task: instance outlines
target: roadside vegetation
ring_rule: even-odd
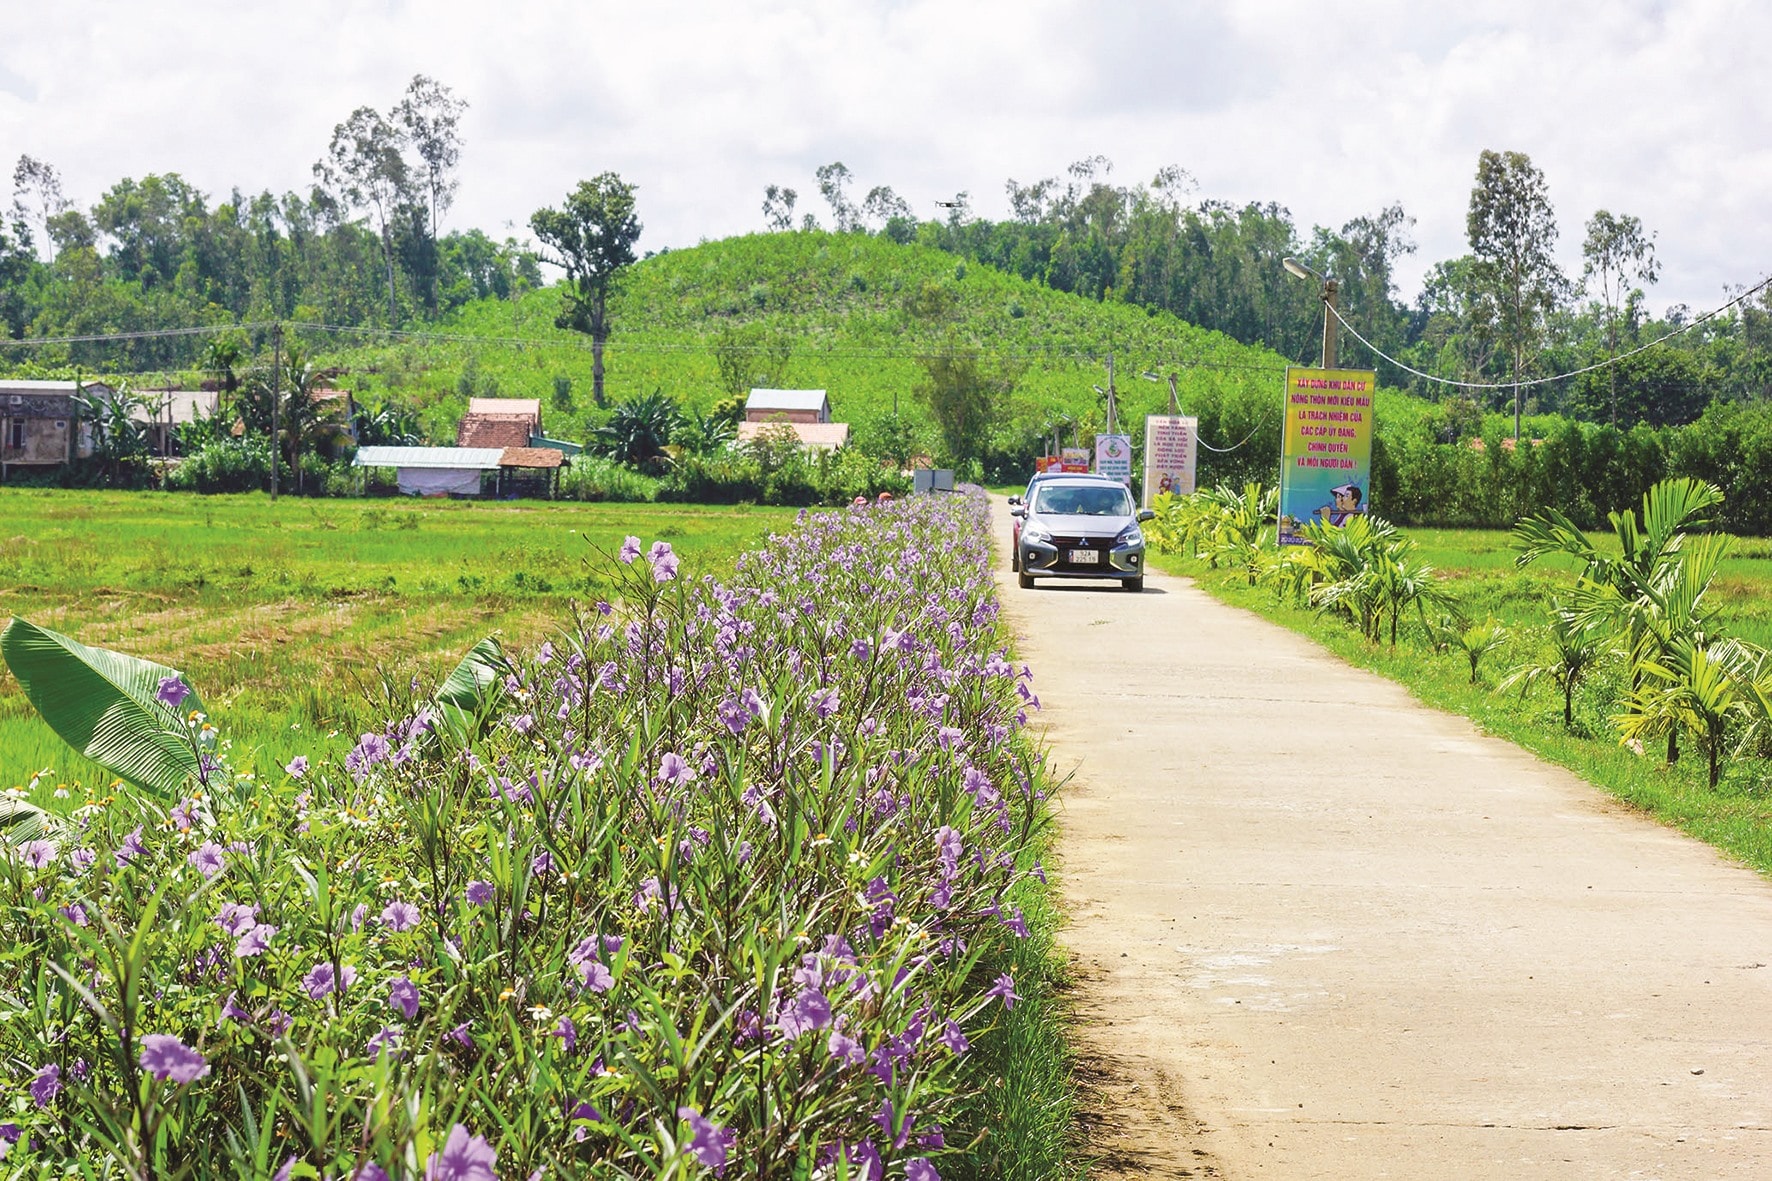
[[[1312,525],[1310,546],[1274,548],[1271,517],[1251,536],[1245,526],[1271,494],[1258,486],[1166,501],[1149,530],[1159,568],[1191,574],[1206,591],[1313,638],[1350,662],[1397,680],[1429,704],[1468,716],[1481,727],[1572,770],[1628,802],[1772,875],[1772,680],[1772,568],[1767,544],[1709,531],[1722,506],[1715,488],[1694,481],[1669,481],[1590,536],[1555,511],[1527,517],[1512,531],[1401,530],[1379,519],[1355,518],[1346,527]]]
[[[26,1080],[6,1139],[8,1164],[138,1176],[704,1176],[1066,1177],[1071,1125],[1042,852],[1052,781],[1025,728],[1031,693],[999,630],[983,497],[931,498],[809,516],[706,579],[670,543],[627,536],[597,563],[607,595],[565,618],[557,635],[527,650],[477,643],[446,677],[392,686],[385,714],[341,755],[316,749],[263,776],[241,772],[227,744],[227,716],[189,671],[89,649],[15,621],[0,648],[37,708],[126,783],[60,800],[43,785],[11,807],[18,855],[4,862],[9,947],[0,972],[20,1006],[0,1028],[4,1054]],[[98,710],[126,725],[82,729]]]

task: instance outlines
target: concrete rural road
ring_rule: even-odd
[[[1701,845],[1629,812],[1567,773],[1415,702],[1396,685],[1344,665],[1308,642],[1210,599],[1184,579],[1153,575],[1139,596],[1103,583],[1052,580],[1022,591],[1008,570],[1008,509],[995,497],[1002,596],[1033,676],[1056,766],[1075,773],[1060,796],[1061,895],[1070,917],[1063,939],[1074,963],[1098,1177],[1517,1179],[1772,1177],[1772,884]]]

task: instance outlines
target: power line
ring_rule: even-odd
[[[1438,376],[1414,368],[1384,352],[1358,332],[1333,305],[1326,302],[1325,307],[1346,330],[1377,356],[1399,369],[1428,381],[1457,388],[1481,390],[1504,390],[1530,387],[1563,380],[1612,366],[1676,337],[1718,316],[1772,284],[1771,275],[1726,303],[1641,346],[1598,363],[1557,375],[1510,382],[1488,383],[1467,382]]]

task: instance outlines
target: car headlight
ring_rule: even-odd
[[[1037,526],[1024,526],[1021,533],[1021,540],[1025,543],[1045,544],[1050,540],[1050,536],[1044,530]]]
[[[1116,546],[1142,546],[1145,541],[1141,530],[1138,525],[1133,524],[1121,531],[1116,537],[1115,542]]]

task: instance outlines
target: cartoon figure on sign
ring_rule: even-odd
[[[1350,517],[1363,512],[1361,505],[1362,493],[1360,488],[1353,484],[1344,484],[1331,489],[1332,503],[1315,510],[1320,514],[1332,525],[1344,525]]]

